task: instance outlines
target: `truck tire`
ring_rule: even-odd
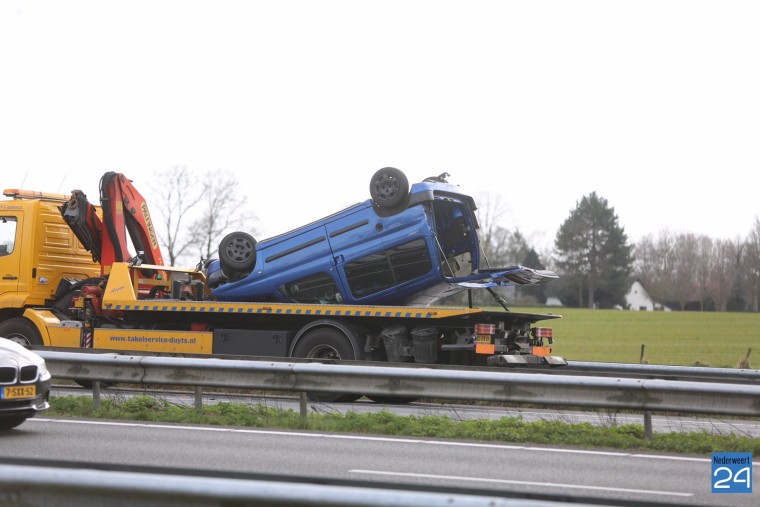
[[[404,173],[398,169],[391,167],[386,167],[377,171],[373,176],[370,182],[370,194],[372,198],[373,205],[382,208],[393,208],[404,202],[408,196],[409,188],[408,180]]]
[[[256,260],[256,241],[254,237],[247,233],[238,231],[231,233],[224,237],[220,243],[218,251],[220,264],[224,274],[229,277],[234,277],[243,273],[250,273],[255,266]]]
[[[36,346],[40,346],[44,345],[43,341],[39,332],[33,324],[27,319],[23,317],[15,317],[0,323],[0,336],[15,342],[25,347]]]
[[[293,357],[335,360],[352,360],[356,358],[352,345],[348,338],[338,330],[327,327],[311,330],[299,340],[293,351]],[[306,393],[310,400],[322,402],[353,402],[360,398],[360,394],[324,393],[310,393]]]

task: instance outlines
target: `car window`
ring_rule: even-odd
[[[11,254],[14,249],[17,223],[15,217],[0,217],[0,256]]]
[[[351,293],[356,297],[363,297],[383,290],[393,285],[393,278],[391,273],[387,255],[382,251],[364,257],[346,265],[345,269],[346,277]]]
[[[340,303],[343,299],[333,278],[328,273],[318,273],[294,282],[286,284],[280,287],[280,291],[289,299],[296,302],[305,303],[315,303],[319,304]]]
[[[428,249],[424,240],[419,238],[385,251],[377,252],[347,264],[345,268],[346,277],[351,293],[356,297],[362,297],[379,292],[393,286],[422,276],[431,271],[432,265]]]
[[[431,270],[432,265],[427,245],[424,240],[420,238],[411,242],[404,244],[389,250],[390,263],[397,283],[402,283],[422,276]]]

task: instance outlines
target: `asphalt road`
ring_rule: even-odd
[[[684,456],[500,444],[305,432],[122,422],[68,420],[40,417],[29,420],[15,431],[0,433],[0,458],[32,458],[80,461],[103,464],[113,463],[207,470],[278,474],[454,487],[488,489],[497,492],[514,491],[609,499],[621,499],[682,505],[752,506],[760,504],[760,493],[717,495],[710,494],[710,456]]]

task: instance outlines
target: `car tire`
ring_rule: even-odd
[[[31,346],[40,346],[44,345],[41,335],[34,325],[27,319],[23,317],[15,317],[0,323],[0,336],[15,342],[27,348]]]
[[[409,185],[408,180],[404,173],[398,169],[391,167],[386,167],[377,171],[370,180],[370,194],[372,199],[373,205],[382,208],[394,208],[406,201],[409,191]]]
[[[293,357],[331,360],[352,360],[356,358],[351,342],[342,332],[332,328],[319,328],[309,332],[298,341],[293,351]],[[311,392],[306,395],[311,401],[326,402],[352,402],[358,400],[362,395],[343,393],[315,393]]]
[[[27,418],[27,416],[19,416],[16,415],[12,416],[0,416],[0,431],[10,430],[22,424]]]
[[[223,272],[226,276],[231,277],[245,273],[250,273],[256,265],[256,241],[254,237],[247,233],[238,231],[231,233],[224,237],[220,243],[218,251],[220,264]]]

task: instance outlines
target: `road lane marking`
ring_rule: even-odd
[[[678,461],[711,462],[711,458],[701,458],[663,455],[652,455],[636,453],[543,447],[519,445],[427,440],[408,438],[339,434],[299,432],[293,431],[264,430],[240,428],[192,426],[165,424],[107,421],[78,420],[70,419],[53,419],[37,417],[28,419],[26,423],[35,422],[46,422],[60,424],[73,424],[163,429],[208,432],[233,433],[312,438],[412,444],[420,444],[438,446],[481,448],[501,450],[515,450],[603,456],[671,460]]]
[[[482,482],[503,484],[535,486],[542,487],[565,488],[612,492],[643,494],[666,496],[693,497],[693,493],[635,489],[599,486],[566,484],[559,483],[524,481],[475,477],[468,477],[428,474],[395,472],[354,469],[349,471],[350,473],[376,475],[402,477],[471,482]]]

